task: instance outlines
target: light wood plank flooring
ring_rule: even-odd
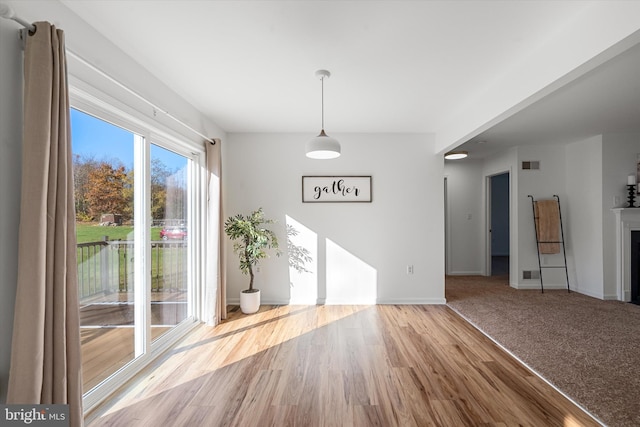
[[[110,376],[125,365],[134,359],[134,328],[114,328],[106,327],[104,328],[81,328],[81,348],[82,360],[83,392],[88,391]],[[169,327],[151,327],[152,340],[154,340],[170,329]]]
[[[116,402],[94,413],[90,426],[379,426],[593,426],[596,422],[445,306],[263,306],[258,314],[247,316],[233,310],[228,320],[214,328],[201,326],[117,396]]]

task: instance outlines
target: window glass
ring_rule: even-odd
[[[79,299],[83,380],[83,391],[87,392],[135,358],[134,325],[134,256],[134,223],[133,219],[134,187],[133,159],[135,134],[72,108],[71,113],[76,221]]]
[[[152,338],[157,338],[187,318],[190,285],[188,287],[188,243],[189,239],[188,180],[188,158],[151,143],[150,156],[150,167],[151,233],[151,255],[152,259],[151,290],[151,316]]]

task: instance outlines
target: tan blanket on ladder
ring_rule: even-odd
[[[545,242],[560,242],[560,225],[559,208],[557,200],[553,199],[548,200],[540,200],[535,203],[535,217],[537,233],[538,233],[539,250],[541,254],[555,254],[560,252],[560,243],[542,243]]]

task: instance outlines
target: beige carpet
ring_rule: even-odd
[[[446,282],[446,303],[461,314],[519,358],[530,367],[608,426],[640,426],[640,306],[615,301],[603,301],[573,292],[554,290],[541,291],[516,290],[508,286],[508,277],[448,276]]]

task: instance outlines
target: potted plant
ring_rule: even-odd
[[[224,226],[225,232],[234,243],[233,247],[234,251],[239,257],[240,263],[239,267],[242,273],[250,275],[249,288],[241,291],[240,298],[240,306],[243,313],[250,314],[258,311],[260,304],[260,290],[254,288],[254,274],[253,267],[258,265],[259,261],[268,256],[267,249],[276,249],[276,256],[280,255],[277,237],[271,230],[264,228],[264,225],[274,223],[273,220],[265,219],[263,210],[260,208],[245,217],[241,214],[230,217],[226,220]]]

